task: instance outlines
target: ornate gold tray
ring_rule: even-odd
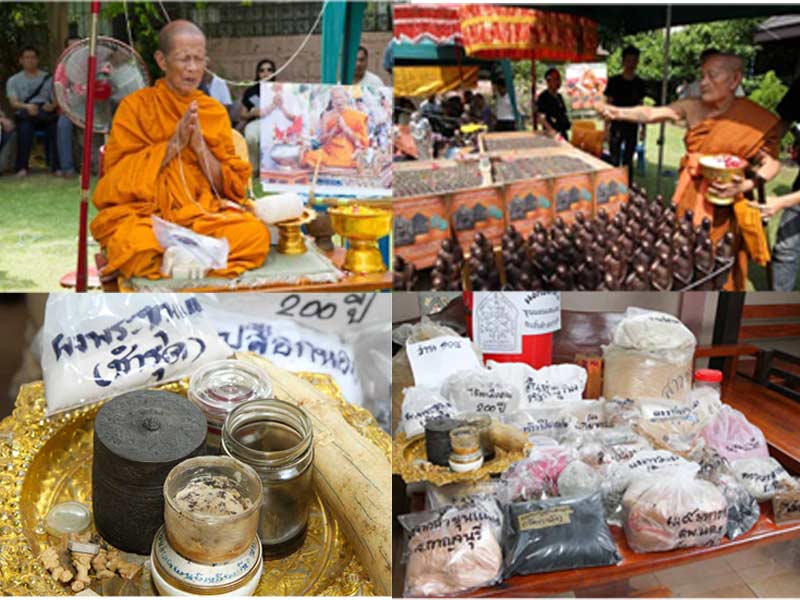
[[[97,404],[45,419],[45,401],[43,383],[38,382],[22,386],[13,415],[0,422],[0,594],[36,596],[71,595],[71,591],[52,580],[37,557],[49,541],[43,526],[44,518],[52,505],[67,500],[76,500],[91,506],[91,466],[94,417],[102,404]],[[317,496],[312,504],[307,536],[303,547],[291,556],[279,560],[265,561],[264,571],[256,594],[274,596],[318,595],[323,596],[373,596],[374,591],[367,575],[331,514]],[[338,402],[343,415],[350,425],[388,454],[391,450],[390,439],[368,411],[346,403],[334,381],[327,375],[301,373],[301,377]],[[186,395],[187,384],[184,380],[157,388]]]
[[[432,464],[427,459],[424,433],[407,439],[405,434],[401,432],[394,437],[392,448],[392,467],[393,473],[401,476],[406,483],[425,481],[439,486],[451,483],[462,482],[477,482],[487,480],[492,474],[500,474],[507,470],[512,464],[522,459],[526,456],[529,449],[510,452],[496,446],[494,458],[477,470],[461,473],[452,471],[448,468]]]

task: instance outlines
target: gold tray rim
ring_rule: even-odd
[[[45,418],[43,410],[44,386],[42,380],[23,384],[11,415],[0,420],[0,592],[4,595],[32,595],[34,587],[48,586],[51,580],[43,571],[24,532],[21,498],[29,467],[41,449],[65,426],[97,410],[107,399],[82,406]],[[381,429],[373,415],[363,408],[350,404],[345,400],[337,383],[329,375],[311,372],[294,372],[296,376],[306,381],[335,401],[342,415],[351,427],[378,447],[388,458],[391,451],[391,437]],[[328,514],[336,533],[343,536],[344,547],[350,550],[351,558],[344,566],[339,576],[325,587],[314,591],[315,596],[374,596],[375,592],[368,574],[355,555],[332,514]],[[19,399],[26,393],[34,393],[38,385],[39,412],[35,406],[19,406]],[[188,386],[188,379],[151,387],[153,389],[174,389],[177,384],[185,397]],[[70,591],[53,581],[48,592],[53,595],[70,595]]]

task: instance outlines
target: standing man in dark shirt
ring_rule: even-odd
[[[793,184],[793,193],[779,197],[769,197],[765,205],[751,204],[761,210],[763,216],[770,217],[783,210],[775,244],[772,251],[772,264],[774,279],[773,286],[776,291],[792,291],[796,288],[798,270],[800,263],[800,171]],[[800,78],[794,82],[777,107],[776,111],[780,117],[778,139],[782,139],[792,126],[800,123]],[[800,132],[795,128],[796,161],[800,166]]]
[[[632,107],[641,105],[644,99],[645,87],[643,80],[636,75],[640,52],[635,46],[628,46],[622,50],[622,58],[623,72],[609,79],[605,90],[606,102],[611,105],[619,107]],[[623,164],[629,167],[629,180],[633,182],[633,157],[637,143],[637,136],[639,129],[639,123],[619,121],[612,121],[610,127],[610,151],[612,163],[617,166]]]
[[[568,139],[568,134],[571,124],[567,114],[566,106],[562,96],[558,92],[561,86],[561,77],[559,71],[555,68],[550,68],[545,75],[547,87],[539,96],[536,103],[538,112],[541,116],[545,129],[548,133],[559,133],[563,138]]]

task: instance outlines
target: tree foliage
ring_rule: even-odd
[[[0,81],[6,81],[8,77],[19,70],[18,53],[21,48],[29,44],[40,47],[47,38],[46,15],[45,2],[0,2],[0,21],[3,25],[0,29]]]
[[[118,19],[125,32],[123,38],[128,43],[127,30],[124,19],[128,18],[134,47],[141,56],[148,68],[151,77],[154,81],[161,73],[153,55],[158,48],[158,34],[160,30],[166,23],[166,19],[157,6],[156,2],[146,1],[127,2],[127,18],[125,14],[125,2],[117,1],[102,4],[101,17],[109,19]]]
[[[753,18],[746,18],[689,25],[673,28],[670,41],[669,82],[670,98],[674,98],[674,91],[682,81],[690,82],[698,79],[699,69],[699,56],[705,49],[712,48],[736,54],[744,59],[747,65],[751,64],[759,48],[754,42],[754,34],[761,19]],[[607,62],[610,75],[621,71],[621,50],[630,43],[641,51],[638,73],[647,82],[660,82],[663,75],[665,34],[663,30],[653,32],[644,32],[620,38],[607,33],[610,39],[605,39],[604,43],[612,51]],[[745,90],[752,89],[758,83],[749,72],[744,82]],[[651,84],[647,91],[655,89]]]

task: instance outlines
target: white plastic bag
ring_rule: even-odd
[[[772,499],[776,494],[797,488],[798,484],[789,474],[779,462],[771,457],[766,458],[750,458],[737,460],[731,463],[731,468],[740,484],[759,501],[766,501]]]
[[[502,419],[506,423],[518,427],[530,436],[535,435],[544,436],[560,440],[574,435],[578,433],[601,428],[606,426],[604,409],[602,400],[570,400],[538,403],[516,412],[507,415]]]
[[[152,216],[152,223],[153,231],[158,242],[164,250],[170,247],[177,246],[182,248],[187,252],[201,265],[207,270],[218,269],[223,269],[227,266],[229,249],[229,241],[225,238],[216,238],[199,234],[189,229],[164,220],[156,216]]]
[[[558,481],[559,477],[566,466],[575,460],[576,456],[573,450],[560,446],[551,447],[534,448],[527,457],[515,463],[501,475],[501,481],[504,485],[502,502],[507,503],[546,498],[559,495]]]
[[[42,364],[48,415],[130,391],[169,382],[186,377],[206,363],[228,357],[233,352],[218,336],[198,297],[194,295],[156,294],[70,294],[50,294],[47,302],[42,337]]]
[[[500,524],[499,526],[493,526],[492,530],[497,540],[501,541],[503,512],[497,500],[497,496],[502,484],[497,480],[488,480],[490,481],[456,483],[443,486],[438,486],[431,484],[426,485],[426,508],[430,511],[445,509],[452,506],[460,508],[471,507],[477,507],[495,515]]]
[[[696,345],[694,334],[677,318],[669,314],[631,307],[627,310],[624,318],[615,330],[612,343],[603,347],[604,369],[603,395],[608,398],[617,396],[626,398],[661,397],[682,400],[686,397],[691,387],[694,349]]]
[[[725,458],[730,461],[748,458],[765,458],[769,457],[766,439],[762,431],[749,422],[744,414],[727,405],[723,405],[717,417],[702,430],[702,435],[707,445],[716,450]]]
[[[681,403],[677,401],[659,398],[648,398],[640,400],[639,405],[641,415],[636,426],[638,432],[650,441],[656,448],[662,448],[685,455],[704,442],[700,435],[705,422],[698,406],[688,403]]]
[[[639,479],[631,483],[623,497],[623,519],[626,538],[630,547],[637,553],[657,552],[696,546],[711,546],[719,544],[727,531],[727,502],[722,492],[709,482],[693,477],[680,470]]]
[[[442,395],[454,405],[460,413],[482,413],[497,417],[517,411],[520,407],[520,397],[518,389],[505,380],[498,373],[485,369],[459,371],[449,376],[442,387]]]
[[[550,401],[565,401],[582,399],[587,379],[587,371],[582,367],[571,364],[563,364],[547,366],[537,370],[524,363],[500,363],[493,361],[487,361],[487,368],[518,388],[520,392],[522,408]]]
[[[405,433],[406,437],[410,438],[424,433],[426,422],[430,419],[442,417],[451,417],[456,414],[456,410],[452,403],[434,390],[414,386],[403,390],[403,400],[399,425],[399,430]]]
[[[408,534],[408,550],[404,590],[404,597],[416,597],[459,595],[477,588],[489,586],[499,581],[502,569],[502,550],[495,532],[503,524],[494,506],[485,507],[480,501],[473,505],[462,507],[451,507],[440,511],[412,513],[398,516],[398,520]]]

